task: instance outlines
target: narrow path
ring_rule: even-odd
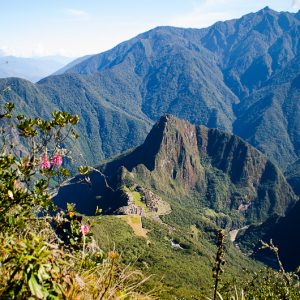
[[[242,230],[246,229],[250,226],[245,226],[239,229],[236,229],[229,231],[230,240],[233,242],[235,241],[239,231]]]

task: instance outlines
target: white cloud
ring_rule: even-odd
[[[211,25],[217,21],[222,21],[234,18],[236,17],[236,11],[232,7],[232,2],[236,2],[236,0],[205,0],[203,1],[193,2],[193,9],[188,13],[177,17],[171,21],[172,25],[182,27],[191,27],[200,28],[207,27]]]
[[[17,51],[14,49],[12,49],[12,48],[5,45],[1,45],[0,48],[0,55],[5,56],[12,55],[14,55],[12,56],[17,55]]]
[[[177,17],[176,19],[172,21],[172,25],[182,27],[187,27],[202,28],[207,27],[211,25],[217,21],[232,19],[234,16],[228,12],[206,12],[200,9],[197,9],[190,13],[182,16]]]
[[[300,8],[300,0],[293,0],[292,5],[292,9],[296,9],[299,10]]]
[[[67,14],[74,17],[88,17],[89,15],[86,11],[75,9],[70,8],[66,10]]]
[[[21,51],[4,45],[0,45],[0,56],[6,56],[27,57],[41,57],[55,55],[68,56],[66,57],[77,56],[75,55],[69,51],[67,51],[63,48],[53,49],[47,49],[45,45],[41,43],[38,43],[31,48],[25,49],[23,48]]]
[[[190,12],[185,13],[187,14],[180,15],[171,21],[171,25],[182,27],[194,27],[198,28],[207,27],[218,21],[223,21],[236,18],[239,18],[244,15],[251,12],[255,12],[267,6],[275,10],[279,11],[283,10],[285,11],[291,8],[294,10],[300,9],[300,0],[291,0],[287,1],[278,0],[254,0],[250,1],[232,0],[191,0],[192,7]]]
[[[32,51],[32,56],[45,56],[50,55],[50,53],[45,47],[43,44],[40,43],[36,45]]]
[[[63,48],[48,49],[44,44],[40,43],[39,43],[34,46],[33,50],[29,51],[24,55],[24,54],[19,56],[34,57],[42,57],[54,55],[67,56],[75,56],[71,54],[73,53],[67,51]]]

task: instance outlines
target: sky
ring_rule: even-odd
[[[240,17],[245,14],[257,11],[267,6],[277,11],[284,11],[297,12],[300,8],[300,0],[272,0],[268,1],[260,0],[0,0],[0,55],[11,55],[27,57],[55,55],[61,55],[71,57],[77,57],[89,54],[99,53],[109,49],[121,42],[153,28],[159,26],[167,25],[171,26],[200,28],[207,27],[216,22]]]

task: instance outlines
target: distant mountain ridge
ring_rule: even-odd
[[[11,56],[5,56],[0,54],[0,78],[13,77],[18,77],[29,80],[32,82],[36,82],[41,79],[52,74],[53,72],[58,70],[71,61],[71,58],[64,57],[60,56],[55,56],[37,57],[27,58]]]
[[[79,113],[85,124],[81,125],[80,132],[88,145],[82,145],[81,150],[91,164],[140,144],[148,133],[152,124],[163,114],[170,113],[194,123],[222,129],[237,134],[265,153],[270,158],[284,169],[299,158],[300,145],[299,124],[300,113],[299,102],[299,82],[300,74],[299,59],[300,13],[276,12],[267,7],[260,11],[246,15],[239,19],[217,23],[205,29],[186,29],[170,27],[159,27],[144,33],[106,52],[89,57],[78,63],[72,64],[63,74],[48,77],[40,81],[35,87],[51,103],[63,110]]]
[[[69,69],[82,62],[92,56],[93,55],[85,55],[87,56],[80,57],[70,62],[66,65],[60,69],[56,70],[57,71],[52,74],[50,75],[59,75],[64,73]]]

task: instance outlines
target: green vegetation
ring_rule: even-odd
[[[40,106],[45,107],[47,112],[57,109],[79,114],[82,121],[77,127],[82,138],[78,146],[78,154],[82,153],[89,164],[96,165],[102,160],[127,150],[142,143],[152,124],[167,112],[196,124],[202,124],[212,128],[217,128],[237,134],[262,151],[282,168],[299,159],[299,70],[300,60],[297,45],[299,38],[299,15],[287,12],[276,12],[270,9],[265,9],[234,20],[219,23],[204,29],[188,29],[168,27],[159,27],[144,33],[106,52],[91,56],[70,65],[62,74],[47,77],[35,84],[19,79],[0,79],[0,86],[12,86],[13,96],[6,95],[8,100],[38,116]]]
[[[289,207],[297,201],[297,197],[294,193],[279,169],[257,150],[236,136],[225,133],[217,129],[209,129],[203,126],[196,126],[172,116],[168,115],[161,118],[159,122],[155,125],[142,145],[130,152],[104,164],[99,167],[115,190],[126,185],[127,191],[138,206],[145,207],[139,200],[140,196],[134,188],[138,186],[151,191],[172,206],[172,214],[162,217],[170,220],[170,224],[175,223],[181,225],[185,222],[188,227],[204,219],[222,228],[240,228],[248,224],[256,223],[264,221],[274,213],[284,215]],[[105,203],[109,203],[111,197],[119,199],[119,192],[106,194],[106,187],[99,185],[99,180],[95,178],[91,181],[97,195],[103,195],[102,204],[105,210]],[[79,185],[66,187],[70,195],[79,203],[78,193]],[[206,143],[206,148],[202,149],[200,145]],[[63,188],[59,197],[63,198]],[[93,194],[89,203],[93,202]],[[194,221],[189,222],[194,216]],[[119,203],[116,199],[113,203]],[[193,134],[190,138],[189,132]]]
[[[94,85],[94,80],[80,77],[76,75],[72,76],[60,75],[62,76],[54,76],[35,84],[25,80],[16,78],[0,79],[0,90],[8,86],[11,87],[11,92],[3,95],[5,101],[14,103],[16,108],[16,112],[22,114],[33,117],[50,118],[52,111],[57,110],[66,111],[72,114],[79,114],[81,121],[77,126],[76,131],[82,136],[75,145],[66,141],[65,147],[72,150],[74,160],[84,164],[94,165],[98,164],[100,160],[107,158],[125,151],[132,147],[142,143],[147,133],[150,129],[151,121],[146,118],[142,118],[128,113],[108,102],[103,95]]]
[[[285,271],[279,257],[279,251],[277,247],[275,247],[271,239],[270,243],[266,243],[262,242],[262,246],[259,250],[267,249],[275,255],[278,266],[278,271],[265,268],[251,275],[251,277],[247,280],[237,289],[235,282],[227,283],[221,290],[223,296],[218,292],[217,292],[219,300],[227,299],[240,300],[253,299],[270,299],[274,300],[289,299],[295,300],[300,298],[300,281],[298,272],[291,272],[289,273]],[[219,260],[217,255],[216,262],[220,261]],[[214,299],[217,299],[216,292]]]
[[[283,168],[294,162],[287,170],[288,180],[298,194],[299,171],[299,46],[299,14],[277,13],[268,8],[237,20],[216,24],[203,30],[160,27],[143,34],[105,53],[89,57],[84,64],[79,63],[60,75],[48,77],[36,84],[14,78],[0,80],[0,90],[10,85],[11,91],[3,96],[7,101],[15,103],[17,114],[30,116],[11,119],[12,105],[8,104],[1,113],[0,202],[0,297],[4,299],[57,298],[69,299],[108,298],[110,294],[121,299],[146,299],[141,293],[154,290],[160,299],[199,299],[213,296],[212,268],[215,264],[216,243],[215,234],[221,227],[227,230],[258,222],[265,222],[260,225],[250,226],[238,239],[242,249],[253,250],[253,242],[257,245],[260,237],[266,242],[272,237],[282,250],[284,263],[294,270],[299,264],[299,206],[292,207],[297,199],[279,170],[257,151],[236,137],[218,130],[182,123],[179,128],[169,127],[164,135],[164,121],[157,124],[144,145],[100,166],[113,189],[105,187],[103,176],[91,174],[83,193],[67,189],[68,201],[78,200],[94,214],[97,204],[111,213],[120,206],[118,194],[123,185],[137,206],[147,209],[140,192],[132,188],[138,185],[151,191],[172,207],[160,219],[157,214],[151,219],[135,216],[115,216],[83,217],[70,205],[67,211],[54,212],[51,197],[71,172],[68,148],[76,160],[93,164],[141,144],[153,123],[164,113],[171,113],[197,124],[203,124],[236,133],[266,154]],[[295,273],[288,273],[283,269],[258,271],[262,265],[244,255],[225,237],[224,259],[227,263],[217,288],[224,299],[299,299],[299,280]],[[72,140],[64,139],[63,132],[77,135],[72,129],[78,118],[71,114],[78,114],[82,120],[76,129],[82,137],[75,145]],[[286,217],[273,217],[273,213],[284,215],[291,208]],[[50,114],[57,109],[70,112]],[[13,132],[9,126],[12,119],[15,126]],[[64,164],[59,165],[59,156]]]
[[[288,167],[285,173],[287,179],[289,183],[292,187],[297,195],[300,196],[300,159],[299,159],[296,161]]]
[[[124,220],[114,216],[102,216],[89,218],[93,224],[93,230],[95,239],[102,249],[110,249],[114,247],[119,251],[122,261],[125,265],[133,263],[135,267],[141,270],[146,275],[152,276],[147,281],[143,287],[145,291],[154,289],[159,290],[159,299],[179,299],[183,298],[190,299],[201,299],[210,294],[213,284],[211,268],[213,267],[214,255],[217,247],[213,245],[215,230],[211,234],[199,229],[199,236],[198,240],[194,239],[190,231],[183,228],[177,227],[172,230],[167,226],[145,218],[142,219],[143,225],[148,231],[147,238],[137,236],[132,229]],[[241,281],[247,278],[248,274],[243,272],[243,267],[253,271],[258,270],[259,265],[246,258],[227,240],[226,243],[226,259],[230,262],[227,267],[225,277],[227,281],[233,276],[237,278]],[[181,245],[182,249],[176,249],[172,247],[171,241],[177,242]]]
[[[300,265],[300,261],[299,252],[300,242],[298,238],[300,227],[299,212],[300,214],[300,202],[298,201],[289,211],[285,217],[276,215],[272,216],[263,223],[258,225],[253,225],[238,234],[237,242],[242,250],[246,252],[254,252],[255,257],[267,263],[271,263],[271,266],[273,266],[272,262],[274,261],[274,255],[268,251],[258,252],[256,251],[261,245],[260,239],[267,243],[271,238],[274,243],[279,249],[280,259],[287,270],[292,271],[296,270]]]
[[[144,228],[143,227],[142,220],[141,216],[137,215],[125,215],[123,216],[119,216],[119,218],[120,218],[126,221],[126,222],[133,230],[135,235],[138,236],[144,237],[146,240],[148,231]]]
[[[288,208],[287,203],[292,203],[296,198],[279,170],[259,152],[238,138],[215,129],[193,126],[187,122],[168,115],[161,118],[150,133],[143,145],[100,166],[99,169],[106,177],[110,187],[103,185],[96,172],[90,174],[92,194],[84,185],[79,198],[80,188],[75,177],[72,185],[63,187],[57,197],[62,199],[67,194],[80,203],[80,197],[84,196],[86,201],[92,204],[94,200],[93,195],[103,195],[101,202],[103,208],[111,203],[124,207],[133,203],[137,206],[148,204],[150,209],[152,203],[159,200],[169,204],[172,209],[160,216],[154,210],[152,216],[146,214],[142,221],[143,228],[147,230],[147,234],[141,234],[141,216],[128,216],[117,217],[110,216],[91,218],[95,224],[95,237],[103,249],[107,249],[113,245],[119,250],[124,264],[132,262],[147,275],[154,275],[145,283],[146,291],[156,287],[158,281],[162,286],[161,299],[192,298],[200,299],[204,295],[210,295],[212,288],[211,270],[216,250],[215,241],[215,233],[221,228],[228,230],[244,226],[246,222],[255,222],[256,218],[239,211],[239,205],[253,201],[248,212],[259,210],[261,201],[266,206],[260,211],[266,214],[265,218],[271,210],[269,204],[283,213]],[[259,265],[245,256],[226,238],[225,256],[228,263],[224,277],[224,283],[232,278],[239,278],[238,283],[241,287],[244,280],[250,280],[252,272],[259,269]],[[206,152],[197,146],[206,143]],[[140,203],[142,194],[148,201]],[[201,134],[195,135],[190,134],[201,130]],[[268,194],[275,201],[269,202]],[[151,191],[151,197],[144,192]],[[129,196],[124,200],[124,192]]]
[[[143,207],[143,208],[147,209],[147,207],[144,202],[141,201],[141,197],[142,198],[140,193],[136,191],[133,191],[132,193],[135,205]]]
[[[123,190],[131,196],[135,205],[143,208],[146,213],[148,211],[148,207],[146,206],[145,202],[142,201],[142,196],[139,192],[135,190],[136,186],[126,187],[128,186],[123,186]]]
[[[190,231],[177,227],[172,230],[165,225],[143,218],[143,225],[148,231],[147,238],[136,236],[131,228],[120,218],[113,216],[102,216],[90,218],[94,225],[93,230],[96,239],[103,249],[109,249],[114,246],[119,250],[123,264],[133,264],[150,277],[141,290],[158,290],[158,298],[163,299],[204,299],[213,294],[213,275],[212,270],[217,250],[215,243],[215,230],[210,233],[203,230],[197,229],[200,234],[198,241],[194,239]],[[225,240],[224,258],[227,264],[221,268],[225,271],[220,277],[218,285],[218,290],[225,300],[233,297],[237,300],[242,296],[237,297],[236,293],[243,296],[242,300],[249,299],[285,299],[284,295],[290,294],[290,299],[297,300],[300,292],[299,281],[294,273],[290,273],[268,269],[242,255],[226,237]],[[171,240],[175,241],[181,245],[181,249],[172,248]],[[289,278],[288,284],[285,277]]]
[[[197,241],[191,236],[189,231],[179,227],[170,232],[168,227],[148,219],[143,219],[143,226],[148,229],[147,239],[135,235],[133,231],[122,219],[112,216],[102,216],[90,218],[94,225],[93,230],[96,239],[103,249],[108,249],[115,247],[120,250],[121,259],[124,264],[132,263],[146,274],[151,276],[142,288],[146,290],[159,289],[159,299],[206,299],[205,296],[213,295],[213,285],[212,270],[217,249],[215,238],[216,230],[211,233],[198,229],[200,236]],[[294,273],[284,273],[292,279],[288,287],[282,273],[268,269],[263,269],[262,266],[252,260],[245,258],[226,237],[225,242],[225,256],[226,264],[223,268],[225,272],[221,276],[218,290],[226,300],[235,295],[235,287],[240,295],[243,291],[244,299],[264,299],[268,297],[272,299],[282,299],[282,293],[291,292],[291,299],[299,299],[299,281]],[[171,240],[179,242],[183,249],[176,249],[171,246]]]
[[[152,299],[136,290],[144,281],[143,275],[129,267],[120,269],[119,260],[119,254],[115,251],[108,251],[105,255],[95,242],[89,227],[89,223],[76,213],[74,205],[68,204],[68,211],[57,211],[51,198],[59,186],[65,182],[70,172],[65,166],[69,151],[61,146],[64,140],[78,136],[73,132],[73,128],[77,123],[80,117],[63,112],[53,112],[50,121],[39,118],[28,118],[23,115],[14,116],[14,105],[10,103],[1,104],[0,121],[0,196],[0,299],[111,299],[111,297],[135,299]],[[13,143],[16,141],[22,140],[22,143]]]
[[[8,299],[153,299],[153,293],[161,299],[203,299],[211,294],[213,290],[212,269],[217,248],[215,244],[215,234],[218,229],[218,220],[226,218],[225,214],[199,205],[194,193],[180,194],[176,199],[169,188],[159,192],[162,198],[168,200],[172,206],[172,212],[162,217],[163,222],[138,216],[105,216],[83,217],[76,213],[74,205],[68,203],[66,211],[56,211],[50,197],[68,177],[70,172],[65,165],[69,153],[62,145],[63,141],[77,135],[72,129],[78,121],[78,116],[62,112],[54,112],[51,119],[30,118],[20,115],[13,117],[13,104],[7,102],[1,112],[1,126],[0,189],[1,193],[0,204],[0,249],[2,254],[0,258],[0,298]],[[297,278],[281,269],[278,274],[268,270],[266,275],[252,276],[253,272],[258,270],[260,265],[245,256],[227,239],[222,241],[222,259],[227,261],[226,270],[221,282],[215,285],[223,295],[231,295],[233,291],[232,278],[236,279],[234,284],[242,287],[249,300],[253,296],[262,297],[266,296],[280,299],[288,295],[294,300],[299,296],[299,283]],[[124,191],[131,194],[135,205],[145,205],[135,185],[129,187],[123,186]],[[12,133],[23,142],[12,146],[11,141]],[[78,169],[85,174],[88,167],[82,166]],[[280,280],[278,285],[274,283],[275,278]],[[19,156],[19,146],[23,150]],[[23,145],[27,145],[26,152]],[[184,191],[183,185],[179,188]]]

